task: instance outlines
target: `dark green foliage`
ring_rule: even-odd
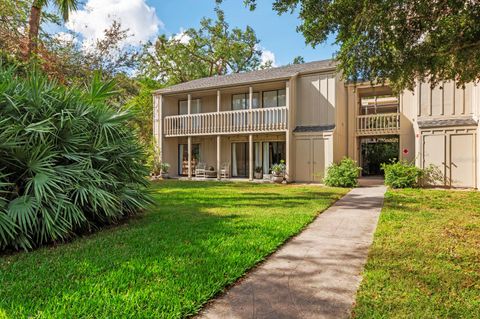
[[[359,174],[361,169],[353,159],[347,158],[343,158],[340,163],[334,163],[328,167],[326,176],[324,179],[324,183],[329,186],[336,187],[353,187],[357,186]]]
[[[326,41],[333,35],[339,47],[336,57],[343,75],[348,79],[354,81],[388,81],[397,90],[414,87],[416,78],[431,80],[433,84],[440,84],[444,80],[454,80],[461,84],[480,80],[480,1],[451,0],[447,1],[415,0],[394,0],[372,1],[345,0],[341,1],[327,0],[273,0],[273,9],[280,13],[297,12],[301,22],[297,29],[303,34],[307,43],[315,46]],[[253,10],[258,0],[244,0]],[[223,0],[216,0],[217,4]]]
[[[381,164],[393,162],[398,160],[399,154],[399,147],[398,138],[393,139],[378,139],[377,142],[371,143],[361,143],[362,161],[362,176],[375,175],[382,175]]]
[[[10,247],[28,249],[46,242],[63,240],[78,232],[90,229],[96,225],[114,222],[125,215],[134,213],[147,205],[149,196],[145,193],[147,171],[141,163],[144,155],[126,122],[131,118],[130,112],[118,112],[106,105],[105,100],[115,94],[113,82],[102,83],[97,75],[89,88],[83,91],[76,88],[67,88],[59,85],[35,71],[24,77],[16,76],[13,68],[0,67],[0,175],[0,248]]]
[[[406,188],[417,187],[424,173],[422,169],[416,167],[414,163],[410,163],[406,161],[398,161],[400,162],[384,163],[381,167],[385,174],[385,185],[389,186],[393,188]]]

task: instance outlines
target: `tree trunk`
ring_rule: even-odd
[[[30,58],[33,54],[37,53],[38,43],[39,32],[41,13],[41,7],[34,3],[31,8],[29,20],[28,47],[28,57],[26,58]]]

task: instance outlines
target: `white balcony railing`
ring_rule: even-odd
[[[212,135],[223,134],[250,133],[263,132],[273,132],[286,131],[288,123],[287,118],[288,107],[276,107],[274,108],[265,108],[242,110],[221,112],[203,113],[186,115],[168,116],[164,118],[164,135],[168,137],[175,136]]]
[[[382,114],[362,115],[357,116],[357,125],[356,129],[357,135],[368,135],[391,134],[398,134],[400,129],[400,113],[380,113]]]

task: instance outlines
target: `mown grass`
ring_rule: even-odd
[[[130,220],[126,223],[71,242],[53,247],[46,247],[33,252],[0,257],[0,318],[179,318],[195,314],[203,304],[241,276],[290,237],[297,233],[319,213],[344,194],[346,190],[313,186],[290,186],[237,183],[196,182],[167,181],[153,184],[155,206],[144,214]]]
[[[480,318],[480,192],[431,190],[389,190],[386,195],[385,205],[383,209],[365,270],[363,281],[357,295],[354,317],[359,318]]]

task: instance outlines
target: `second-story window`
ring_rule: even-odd
[[[232,110],[239,110],[248,109],[249,107],[249,93],[244,93],[240,94],[233,94],[232,97]],[[253,103],[252,107],[254,108],[258,108],[259,106],[259,94],[257,93],[253,93]]]
[[[194,114],[201,113],[201,100],[199,99],[192,99],[191,102],[191,114]],[[178,114],[180,115],[184,115],[188,114],[188,101],[186,100],[182,100],[180,101],[179,102],[179,110]]]
[[[263,106],[264,108],[273,107],[281,107],[286,106],[286,92],[285,88],[280,90],[268,91],[263,92]]]

